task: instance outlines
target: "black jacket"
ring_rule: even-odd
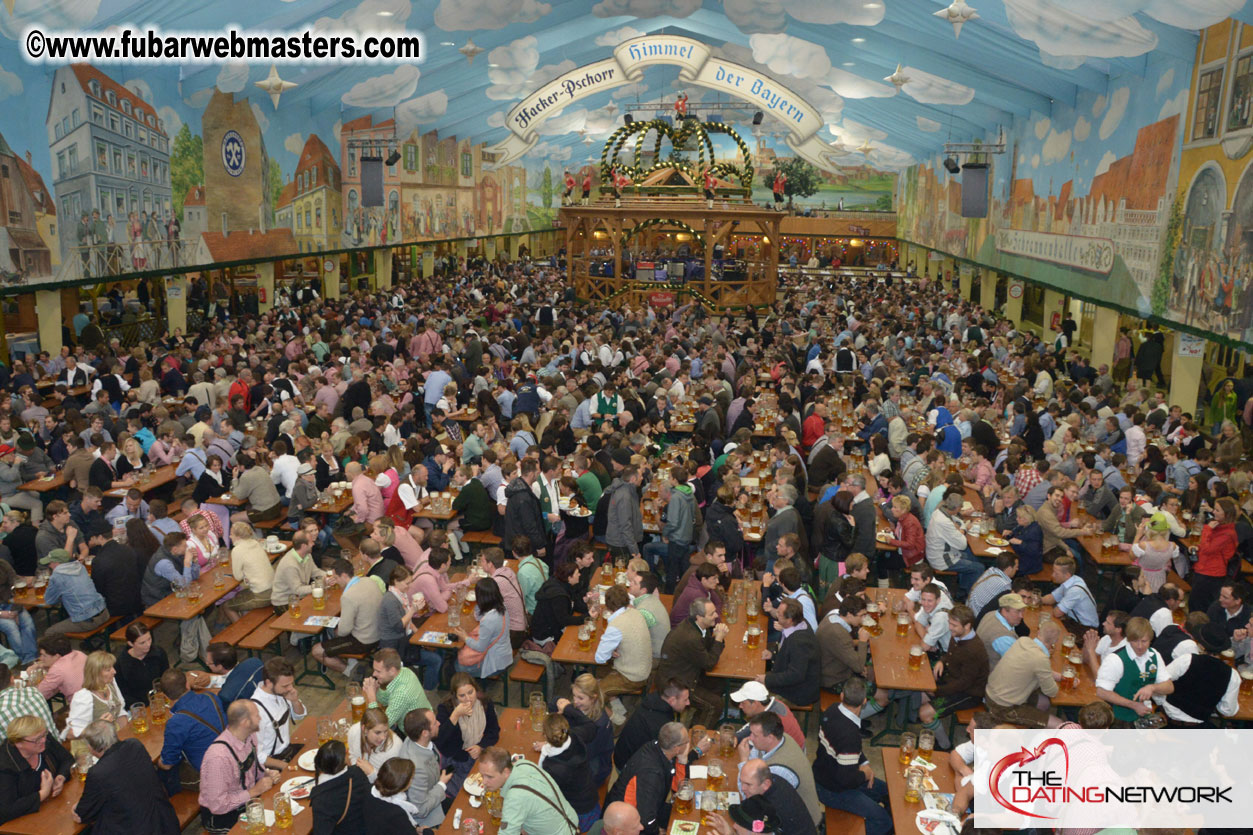
[[[413,835],[415,828],[409,820],[408,814],[399,806],[371,795],[366,801],[364,812],[365,831],[374,835]]]
[[[337,778],[313,787],[309,799],[312,815],[312,835],[357,835],[365,831],[365,808],[371,796],[371,785],[363,772],[357,766],[349,766],[346,773]]]
[[[621,770],[637,751],[650,741],[655,741],[662,726],[667,723],[678,720],[678,716],[668,703],[663,700],[660,693],[650,693],[643,698],[624,724],[614,748],[613,760],[616,767]],[[815,693],[817,688],[817,679],[815,675]]]
[[[847,468],[845,463],[835,448],[826,443],[814,457],[813,461],[808,464],[808,478],[809,484],[820,490],[831,481],[842,480]]]
[[[586,747],[580,738],[572,734],[568,738],[568,745],[559,754],[546,756],[541,767],[550,774],[576,813],[581,816],[591,811],[598,801],[599,785],[593,785],[592,774],[588,761]]]
[[[566,626],[582,623],[586,615],[586,608],[575,595],[575,590],[568,584],[550,575],[536,592],[534,611],[531,618],[531,636],[538,643],[543,643],[549,639],[559,641]]]
[[[129,617],[142,613],[144,607],[140,595],[141,572],[138,558],[133,549],[126,545],[111,540],[100,547],[93,557],[91,578],[97,590],[104,598],[110,615]]]
[[[452,761],[469,761],[470,757],[464,746],[464,740],[458,725],[451,720],[452,708],[446,700],[436,706],[436,715],[440,725],[435,742],[436,747],[446,763]],[[500,727],[494,706],[490,699],[485,697],[481,699],[485,716],[485,725],[479,745],[482,749],[496,745],[500,737]]]
[[[504,516],[504,532],[502,539],[504,543],[511,543],[514,536],[521,535],[528,539],[536,553],[547,548],[547,535],[544,529],[541,505],[526,481],[520,477],[517,477],[506,486],[506,510]]]
[[[13,744],[5,743],[0,746],[0,823],[38,811],[40,804],[39,795],[40,773],[32,769]],[[56,738],[55,728],[48,734],[42,765],[55,776],[69,777],[74,759]]]
[[[710,540],[723,542],[726,546],[728,560],[735,560],[743,550],[744,542],[742,531],[731,507],[715,500],[707,506],[705,517],[705,526]]]
[[[769,691],[791,703],[799,705],[811,705],[818,701],[821,675],[821,661],[818,643],[815,634],[803,621],[799,628],[781,641],[774,655],[771,669],[765,676],[765,684]]]
[[[876,554],[876,536],[877,514],[872,496],[868,495],[852,506],[851,513],[854,522],[853,529],[854,536],[853,545],[853,551],[869,556]]]
[[[177,816],[149,755],[141,742],[136,739],[126,739],[118,742],[106,752],[88,772],[82,795],[74,810],[84,823],[94,823],[90,830],[93,835],[130,835],[139,831],[156,835],[177,835],[180,831]]]
[[[823,514],[822,537],[819,547],[819,554],[830,560],[838,562],[842,560],[853,551],[854,535],[853,527],[844,515],[833,508],[828,512]]]
[[[643,835],[657,835],[669,827],[670,805],[666,800],[675,774],[675,764],[665,756],[655,738],[638,750],[620,770],[617,779],[605,797],[605,804],[620,801],[636,806],[643,826]]]

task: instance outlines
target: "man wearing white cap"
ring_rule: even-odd
[[[763,712],[771,712],[777,714],[782,722],[784,731],[795,740],[803,751],[805,746],[805,736],[790,709],[778,699],[771,695],[765,685],[756,681],[748,681],[731,694],[731,699],[738,705],[744,716],[745,723],[737,733],[737,739],[742,740],[748,736],[750,731],[748,720]]]
[[[299,465],[296,471],[296,479],[291,489],[287,518],[289,526],[297,528],[309,509],[317,503],[319,497],[316,482],[316,469],[314,465],[306,462]]]

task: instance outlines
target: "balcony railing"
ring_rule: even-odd
[[[182,258],[184,249],[188,242],[177,240],[156,239],[110,243],[103,243],[71,247],[58,276],[59,280],[112,277],[128,273],[152,270],[176,268],[185,265]]]

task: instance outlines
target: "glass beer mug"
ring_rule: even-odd
[[[904,798],[906,803],[916,804],[921,801],[922,790],[925,772],[921,767],[915,766],[911,766],[905,770],[905,782],[906,786]]]
[[[676,794],[676,798],[674,806],[674,813],[680,816],[687,816],[692,814],[693,810],[695,791],[693,784],[690,780],[685,780],[681,782]]]
[[[917,747],[917,739],[914,733],[910,732],[906,732],[901,735],[898,758],[898,762],[902,765],[908,765],[913,758]]]
[[[312,605],[315,610],[321,610],[325,608],[325,602],[326,588],[324,579],[321,577],[315,577],[312,582]]]

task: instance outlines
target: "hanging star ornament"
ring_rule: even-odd
[[[11,16],[14,12],[15,4],[16,0],[4,0],[5,5]]]
[[[277,109],[280,97],[282,93],[298,85],[292,82],[286,81],[280,78],[276,65],[272,65],[268,77],[262,81],[254,83],[255,85],[268,93],[271,99],[274,109]]]
[[[468,39],[466,44],[457,50],[466,57],[469,64],[472,64],[475,57],[485,51],[483,48],[479,47],[473,43],[472,39]]]
[[[933,13],[935,16],[943,18],[952,24],[954,30],[955,38],[960,36],[960,32],[964,23],[979,17],[975,9],[970,6],[963,0],[954,0],[949,6]]]
[[[875,149],[871,144],[869,139],[866,139],[857,149],[858,152],[868,157]]]
[[[899,90],[912,79],[904,73],[902,64],[898,63],[896,70],[890,75],[884,78],[884,80],[894,85]]]

